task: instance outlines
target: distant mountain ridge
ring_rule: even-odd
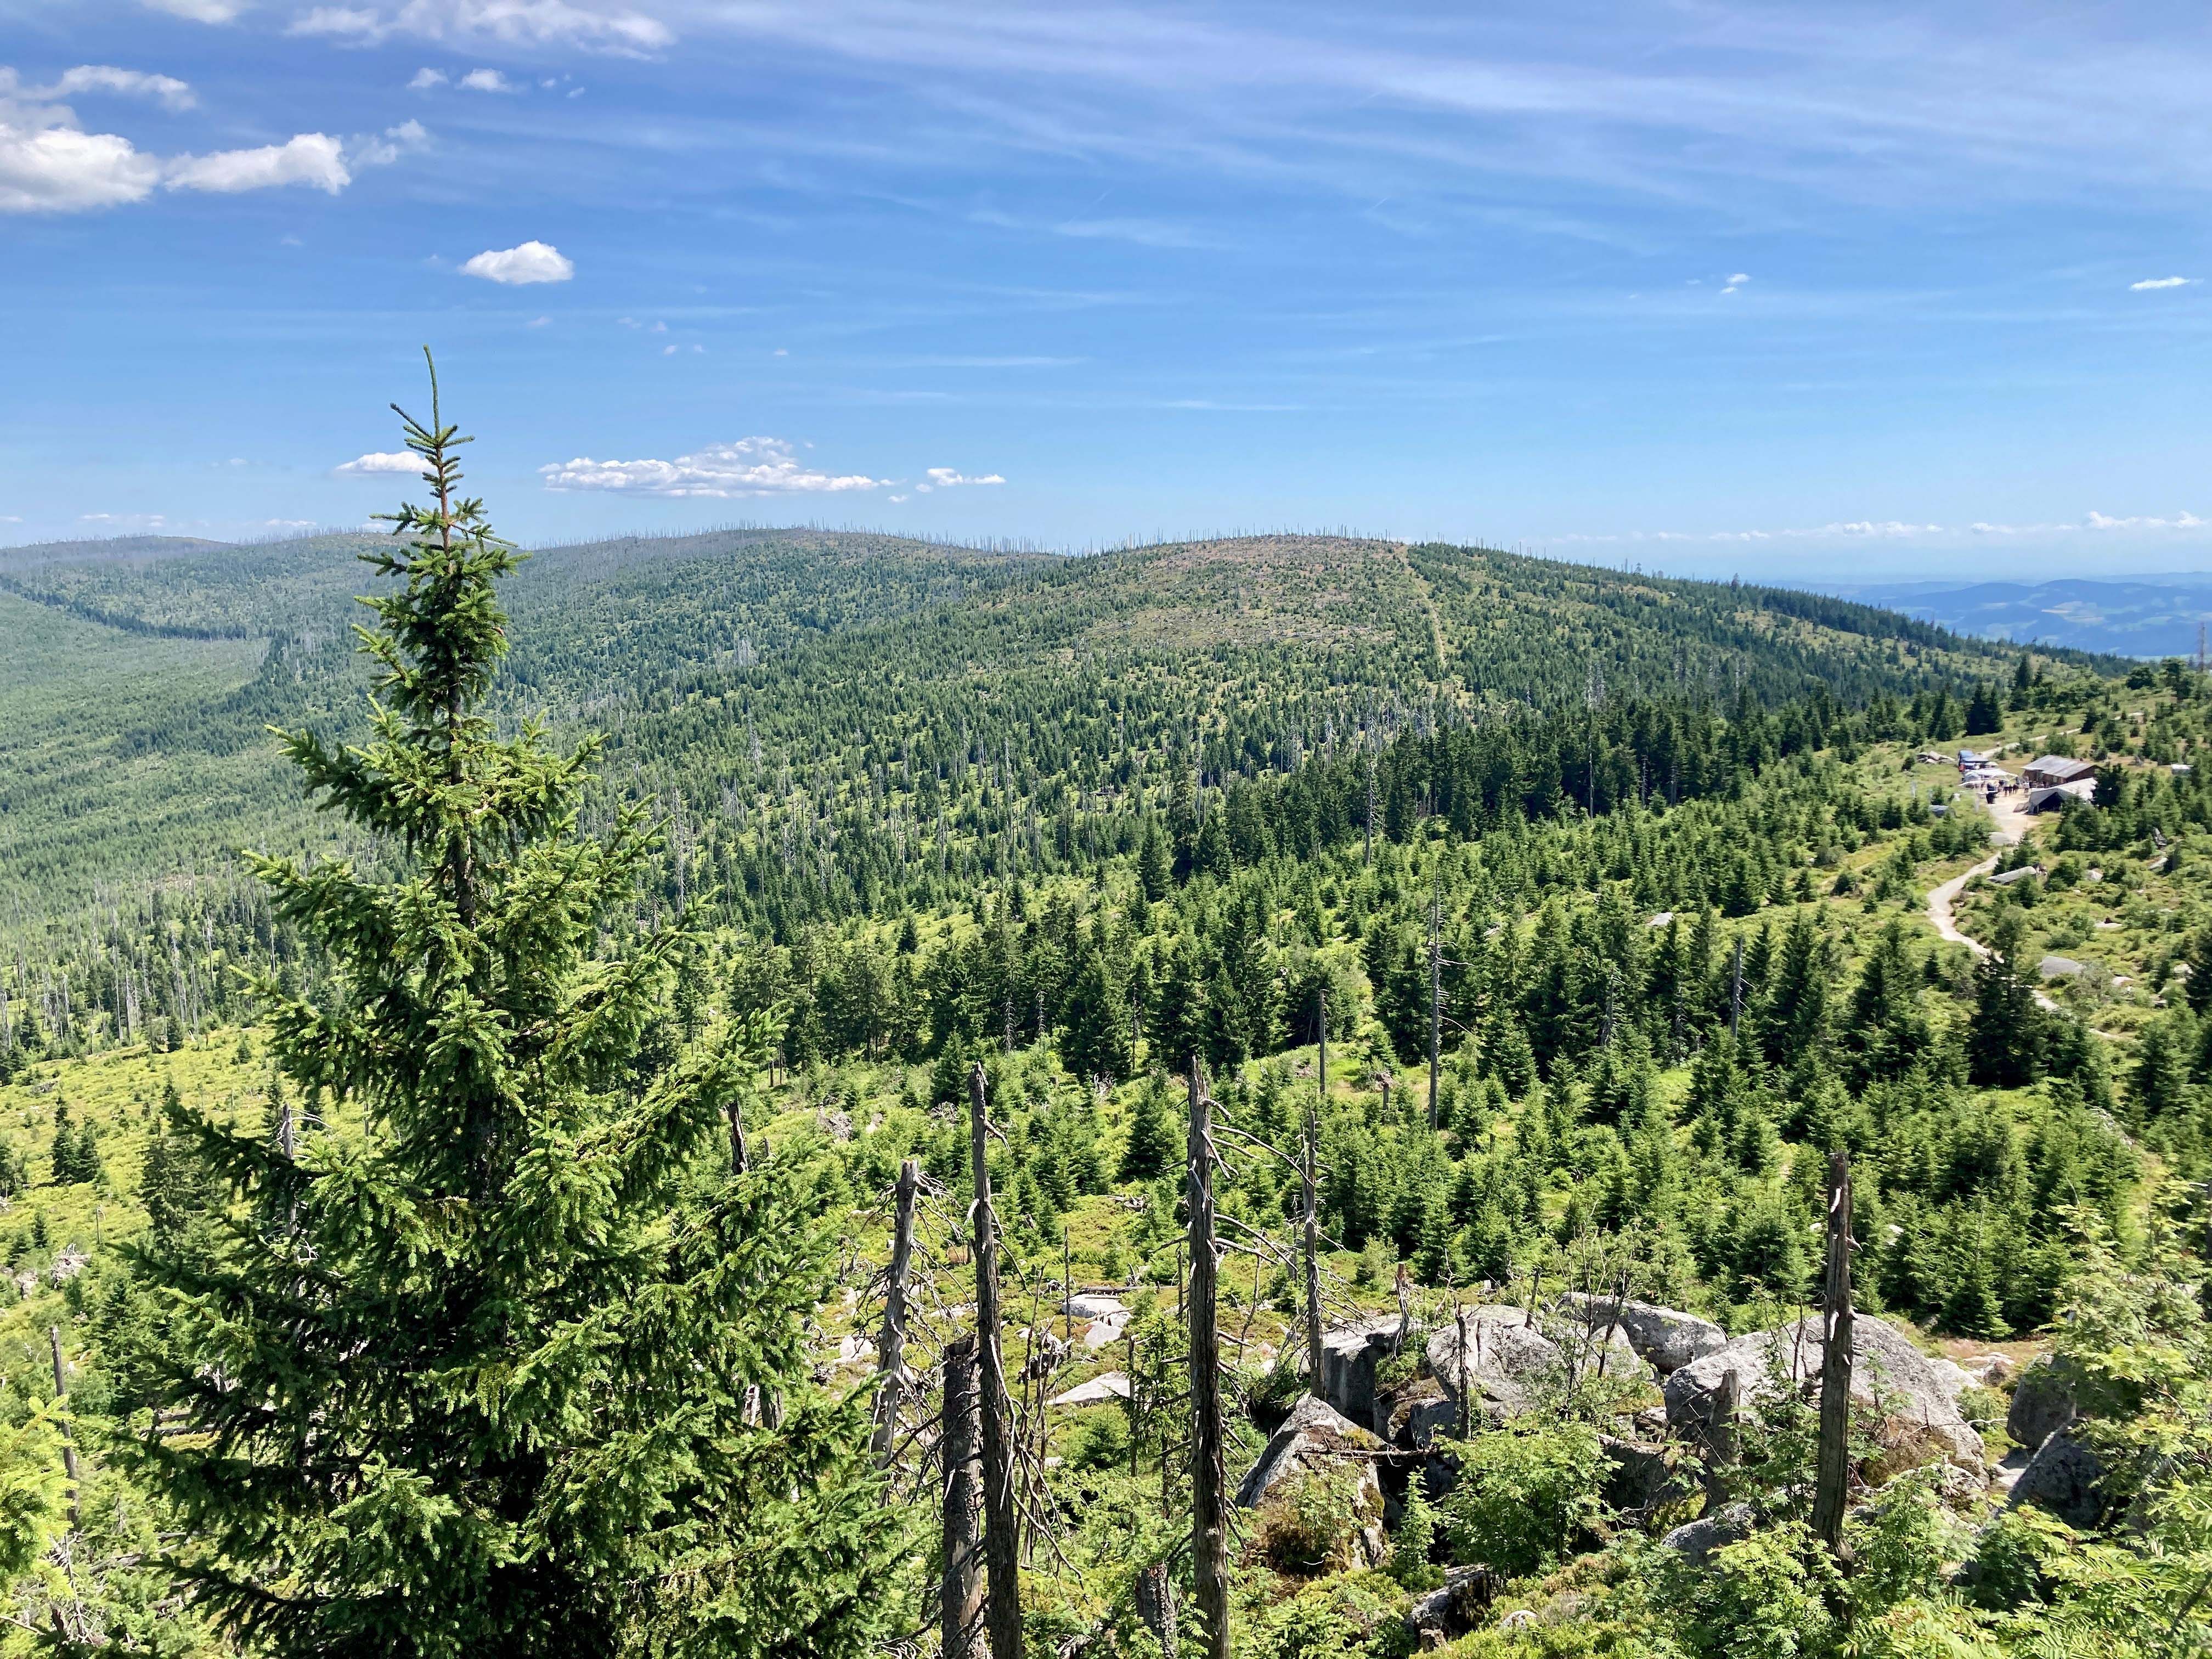
[[[1988,581],[1972,583],[1931,581],[1832,586],[1821,590],[1912,617],[1966,636],[2048,645],[2138,658],[2195,655],[2199,623],[2212,624],[2212,573],[2184,573],[2169,575],[2096,580],[2071,578],[2035,582]]]

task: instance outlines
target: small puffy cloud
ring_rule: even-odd
[[[337,195],[352,180],[340,142],[325,134],[313,133],[295,136],[286,143],[176,158],[165,167],[164,182],[167,188],[228,193],[295,185],[306,185]]]
[[[410,119],[377,135],[357,136],[348,143],[344,150],[345,160],[351,167],[392,165],[404,155],[428,148],[430,134],[420,123]]]
[[[925,471],[933,487],[946,488],[965,485],[1000,485],[1006,482],[1003,477],[995,473],[978,476],[964,475],[951,468],[929,468]]]
[[[0,113],[0,213],[82,212],[143,201],[160,182],[162,168],[158,158],[138,152],[129,141],[117,135],[85,133],[66,125],[35,128],[11,121]]]
[[[2173,276],[2166,277],[2142,280],[2130,284],[2130,290],[2138,292],[2174,289],[2192,284],[2195,280],[2183,276]]]
[[[141,0],[141,3],[155,9],[190,21],[215,25],[226,24],[233,21],[247,9],[247,0]]]
[[[674,33],[659,19],[629,6],[595,0],[383,0],[382,3],[321,5],[295,20],[290,33],[327,38],[351,44],[374,45],[396,37],[434,40],[489,39],[517,45],[561,46],[632,57],[659,52],[674,42]]]
[[[520,285],[570,281],[574,273],[574,263],[550,245],[532,239],[507,250],[486,251],[469,258],[460,268],[463,274],[507,285]]]
[[[337,475],[349,477],[421,472],[424,465],[421,458],[411,452],[368,453],[333,469]]]
[[[68,70],[44,95],[59,100],[84,93],[102,93],[153,100],[173,112],[192,108],[198,100],[188,83],[171,76],[105,65],[83,65]]]
[[[550,317],[546,315],[540,315],[530,320],[525,326],[533,329],[544,328],[550,325]]]
[[[2093,531],[2198,530],[2207,526],[2208,520],[2185,510],[2170,517],[2154,516],[2109,516],[2100,512],[2093,511],[2087,514],[2083,522],[2086,527]]]
[[[425,67],[417,70],[408,84],[408,89],[416,91],[432,90],[448,84],[448,77],[443,71],[431,67]]]
[[[886,481],[861,475],[836,475],[807,466],[799,459],[788,441],[759,435],[709,447],[672,460],[599,461],[584,457],[539,468],[549,489],[558,490],[603,490],[651,496],[720,498],[862,491],[883,488]]]
[[[478,68],[462,76],[457,84],[462,89],[489,93],[504,94],[514,93],[520,89],[513,83],[509,82],[500,70],[495,68]]]
[[[1735,273],[1727,277],[1725,284],[1720,291],[1723,295],[1733,294],[1737,292],[1752,280],[1748,274],[1741,273]]]

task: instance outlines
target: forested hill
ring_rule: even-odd
[[[1143,547],[1072,559],[853,532],[737,530],[679,538],[638,538],[540,550],[510,587],[514,647],[501,678],[504,709],[609,732],[611,795],[653,797],[690,825],[811,842],[864,796],[904,846],[917,825],[914,799],[891,812],[886,791],[931,787],[931,836],[973,837],[969,807],[1031,824],[1066,810],[1122,815],[1162,803],[1183,774],[1201,789],[1299,767],[1308,757],[1523,708],[1599,708],[1635,697],[1773,704],[1816,688],[1842,702],[1942,697],[1954,725],[1975,685],[2010,668],[2002,649],[1839,599],[1536,561],[1486,550],[1289,536]],[[376,578],[357,559],[381,539],[353,532],[231,547],[173,542],[88,543],[0,553],[0,623],[20,645],[0,677],[0,924],[24,960],[83,955],[97,937],[136,933],[156,882],[182,907],[240,890],[234,849],[324,845],[331,829],[302,807],[265,734],[270,724],[356,732],[367,673],[349,629]]]

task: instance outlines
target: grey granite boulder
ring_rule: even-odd
[[[1881,1404],[1887,1415],[1886,1442],[1906,1452],[1913,1441],[1975,1474],[1984,1470],[1986,1453],[1981,1437],[1961,1416],[1956,1401],[1929,1360],[1893,1326],[1863,1314],[1854,1318],[1851,1398],[1862,1408]],[[1815,1315],[1776,1330],[1750,1334],[1673,1372],[1663,1385],[1670,1430],[1694,1437],[1710,1425],[1712,1406],[1728,1374],[1735,1374],[1738,1410],[1755,1413],[1761,1400],[1772,1398],[1778,1380],[1812,1394],[1822,1368],[1821,1320]]]
[[[2051,1435],[2071,1422],[2076,1414],[2076,1403],[2069,1379],[2054,1359],[2046,1355],[2029,1365],[2021,1375],[2014,1389],[2007,1413],[2007,1434],[2016,1445],[2032,1451],[2040,1447]]]
[[[1392,1316],[1331,1328],[1324,1334],[1322,1372],[1322,1391],[1330,1405],[1351,1422],[1379,1432],[1376,1407],[1376,1365],[1391,1350],[1397,1339],[1401,1320]]]
[[[1365,1482],[1375,1484],[1379,1513],[1380,1490],[1375,1472],[1375,1454],[1382,1449],[1376,1437],[1347,1419],[1326,1401],[1309,1395],[1301,1397],[1289,1416],[1270,1437],[1259,1459],[1239,1486],[1236,1502],[1243,1508],[1257,1508],[1285,1483],[1297,1475],[1334,1465],[1355,1466],[1364,1473]]]
[[[1504,1418],[1523,1413],[1536,1403],[1536,1389],[1565,1364],[1559,1346],[1528,1321],[1522,1309],[1486,1304],[1467,1311],[1468,1349],[1464,1366],[1473,1407],[1492,1418]],[[1428,1340],[1426,1356],[1430,1370],[1455,1405],[1459,1396],[1462,1362],[1457,1325],[1445,1322]]]
[[[2094,1451],[2066,1428],[2060,1428],[2045,1438],[2012,1485],[2008,1505],[2033,1503],[2074,1527],[2094,1525],[2101,1517],[2106,1505],[2100,1486],[2104,1468]]]
[[[1612,1322],[1617,1313],[1619,1328],[1634,1352],[1663,1376],[1725,1346],[1729,1339],[1718,1324],[1689,1313],[1632,1299],[1614,1302],[1612,1298],[1571,1293],[1561,1303],[1583,1318],[1601,1323]]]
[[[1749,1537],[1753,1527],[1753,1514],[1749,1504],[1739,1503],[1728,1505],[1667,1533],[1661,1540],[1665,1547],[1680,1552],[1690,1565],[1701,1567],[1714,1551]]]
[[[1406,1620],[1413,1638],[1425,1648],[1452,1642],[1480,1628],[1503,1582],[1492,1569],[1472,1565],[1449,1568],[1443,1586],[1415,1597]]]

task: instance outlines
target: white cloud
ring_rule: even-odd
[[[574,264],[550,245],[532,239],[507,250],[485,251],[468,259],[460,268],[462,273],[503,284],[513,285],[565,282],[574,277]]]
[[[192,108],[198,101],[189,84],[174,77],[105,65],[82,65],[65,71],[56,84],[39,96],[58,99],[88,92],[105,93],[153,99],[172,112]]]
[[[1747,274],[1737,273],[1729,276],[1726,280],[1725,285],[1719,290],[1722,295],[1734,294],[1740,291],[1743,285],[1747,284],[1752,279]]]
[[[964,485],[999,485],[1006,482],[1003,477],[995,473],[979,476],[967,476],[950,468],[929,468],[925,471],[933,487],[946,488]]]
[[[0,213],[90,211],[141,201],[152,192],[162,173],[159,159],[137,151],[129,141],[117,135],[84,133],[70,125],[28,126],[9,120],[0,112]]]
[[[532,319],[526,326],[533,329],[547,327],[551,320],[550,316],[541,315]]]
[[[55,100],[64,88],[151,96],[172,104],[190,95],[189,87],[169,77],[88,65],[70,72],[56,88],[23,88],[14,70],[0,67],[0,212],[87,212],[144,201],[158,187],[225,192],[303,184],[336,193],[351,181],[339,141],[319,133],[297,135],[282,145],[168,158],[143,152],[121,135],[84,132],[70,108]]]
[[[598,461],[585,457],[539,468],[548,487],[558,490],[605,490],[655,496],[718,498],[872,490],[884,486],[886,481],[861,475],[834,475],[802,465],[787,440],[757,436],[712,446],[673,460]]]
[[[463,76],[456,84],[461,88],[474,91],[505,94],[519,91],[519,88],[507,81],[501,71],[495,68],[478,68]]]
[[[2195,279],[2177,276],[2140,281],[2130,284],[2130,291],[2142,291],[2168,289],[2192,284]]]
[[[2207,527],[2208,520],[2185,510],[2171,517],[2145,516],[2113,517],[2094,511],[2089,513],[2083,522],[2087,528],[2095,531],[2129,530],[2198,530]]]
[[[419,122],[410,119],[385,131],[380,136],[356,137],[346,148],[345,159],[350,166],[382,166],[395,163],[403,155],[428,147],[429,133]]]
[[[352,181],[340,141],[320,133],[299,134],[283,144],[178,157],[165,167],[164,182],[167,188],[228,193],[295,185],[307,185],[336,195]]]
[[[408,84],[408,89],[416,91],[431,90],[448,84],[448,76],[442,71],[428,66],[417,70]]]
[[[673,44],[674,33],[657,18],[624,5],[563,0],[387,0],[387,3],[319,6],[301,16],[291,25],[291,33],[329,38],[349,44],[374,45],[396,36],[437,40],[487,38],[519,45],[563,45],[620,55],[642,56]]]
[[[338,476],[362,476],[422,472],[424,464],[421,458],[411,452],[371,452],[336,467],[334,471]]]
[[[246,8],[246,0],[141,0],[141,3],[155,9],[191,21],[210,24],[224,24],[234,21]]]

